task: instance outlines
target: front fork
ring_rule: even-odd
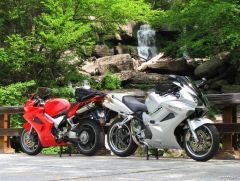
[[[189,119],[187,119],[188,126],[192,134],[195,141],[198,142],[199,142],[199,140],[195,131]]]
[[[122,122],[118,123],[117,124],[117,125],[119,129],[122,128],[123,125],[127,123],[132,119],[133,119],[133,116],[132,115],[128,115]]]
[[[189,120],[191,119],[187,119],[188,127],[185,129],[189,128],[193,136],[195,141],[198,142],[199,140],[196,134],[195,130],[205,124],[213,124],[213,121],[209,120],[211,119],[205,118],[192,118],[194,119]]]

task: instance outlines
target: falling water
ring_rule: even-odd
[[[145,25],[141,25],[140,28],[137,33],[138,43],[138,56],[140,57],[141,61],[145,61],[149,60],[153,57],[157,55],[157,49],[155,45],[155,30],[151,29],[150,25],[144,24]]]

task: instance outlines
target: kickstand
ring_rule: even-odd
[[[146,158],[146,160],[149,160],[149,157],[148,146],[145,146],[144,149],[145,154]]]
[[[146,160],[149,160],[149,156],[155,156],[156,159],[159,159],[158,149],[154,149],[154,153],[150,154],[149,155],[149,150],[148,146],[145,146],[144,149],[145,154],[146,158]]]
[[[68,147],[69,155],[70,157],[72,153],[72,149],[71,145],[66,146]],[[63,146],[60,146],[60,150],[59,155],[61,158],[63,154]]]
[[[60,146],[60,149],[59,156],[62,157],[63,147],[64,146]]]

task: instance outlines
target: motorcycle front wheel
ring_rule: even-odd
[[[95,154],[100,147],[104,145],[103,142],[104,138],[104,134],[102,129],[100,125],[96,122],[92,120],[88,121],[87,119],[85,122],[84,120],[78,128],[77,134],[78,136],[77,142],[77,146],[81,154],[88,155],[86,156],[91,156]]]
[[[116,155],[122,157],[126,157],[132,155],[136,150],[138,146],[137,145],[134,141],[131,134],[131,130],[129,125],[127,124],[122,125],[121,129],[120,127],[119,129],[118,124],[119,123],[123,120],[121,119],[116,119],[110,126],[107,136],[108,144],[112,152]]]
[[[203,125],[201,126],[195,130],[196,136],[197,134],[198,141],[195,140],[190,130],[189,129],[185,132],[183,140],[185,150],[187,155],[191,158],[197,161],[206,161],[210,159],[215,155],[219,148],[219,144],[220,140],[218,131],[214,125]]]
[[[35,155],[39,154],[42,150],[42,146],[39,139],[37,132],[33,129],[32,130],[30,135],[30,131],[28,131],[25,129],[23,129],[21,133],[20,140],[20,144],[23,151],[24,152],[29,155]]]

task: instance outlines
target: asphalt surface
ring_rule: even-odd
[[[80,155],[72,155],[70,158],[67,154],[60,158],[58,155],[44,155],[30,156],[23,154],[0,154],[0,181],[43,181],[47,180],[56,181],[74,181],[78,180],[85,181],[106,181],[110,180],[119,181],[157,181],[161,180],[172,181],[201,181],[199,180],[219,181],[223,180],[230,181],[240,180],[240,160],[215,160],[213,159],[207,162],[197,162],[191,159],[169,158],[159,158],[159,160],[152,158],[146,161],[144,157],[133,157],[123,158],[112,156],[98,156],[88,157]]]

